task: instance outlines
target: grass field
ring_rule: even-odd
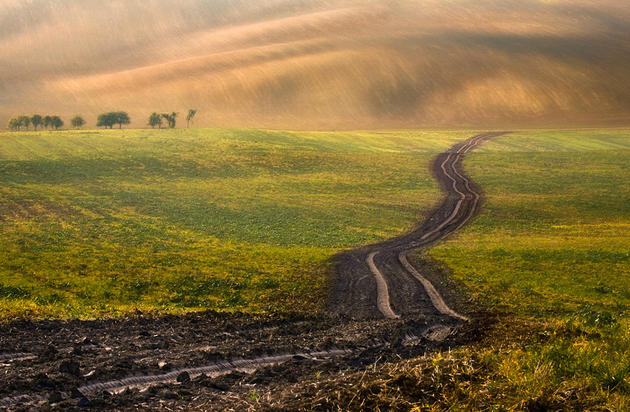
[[[0,134],[0,315],[1,319],[116,316],[136,310],[176,313],[207,308],[252,311],[314,310],[324,307],[326,262],[336,251],[389,237],[408,229],[441,198],[427,167],[432,157],[472,132],[423,132],[307,133],[246,130],[90,131]],[[485,191],[487,200],[478,219],[429,253],[449,269],[473,300],[500,318],[481,343],[375,370],[360,378],[363,386],[335,384],[339,402],[357,399],[387,406],[390,399],[405,399],[399,382],[415,383],[425,398],[409,400],[446,409],[630,409],[630,131],[530,131],[502,136],[467,156],[464,167]]]
[[[257,311],[311,310],[324,307],[326,262],[336,251],[390,237],[414,225],[420,213],[440,200],[437,187],[427,168],[433,155],[469,134],[465,132],[439,132],[299,133],[250,130],[123,130],[8,133],[0,135],[0,318],[32,317],[89,318],[118,315],[136,310],[174,313],[202,309]]]
[[[484,372],[467,390],[466,402],[496,403],[508,408],[595,408],[604,405],[611,410],[630,410],[630,189],[630,131],[581,131],[577,132],[531,132],[506,135],[470,154],[465,163],[468,172],[486,192],[487,201],[480,216],[460,234],[429,253],[444,263],[480,303],[510,319],[495,330],[488,346],[464,349],[456,355],[460,362],[474,365]],[[453,394],[462,389],[460,381],[453,385]]]
[[[403,361],[388,362],[322,382],[315,379],[287,389],[283,396],[290,400],[306,386],[304,397],[313,396],[329,410],[501,411],[593,410],[602,411],[630,411],[630,189],[630,130],[593,131],[527,131],[502,136],[468,154],[464,164],[466,171],[484,190],[486,199],[480,215],[468,226],[428,253],[454,277],[476,306],[492,320],[479,340],[464,346]]]

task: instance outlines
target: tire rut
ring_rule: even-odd
[[[484,142],[509,132],[497,132],[476,135],[437,156],[432,165],[432,171],[446,195],[443,201],[427,219],[411,232],[383,242],[340,254],[335,259],[337,263],[335,269],[336,278],[330,305],[330,310],[355,318],[377,318],[396,319],[406,314],[418,312],[431,316],[437,312],[463,321],[468,318],[450,309],[434,286],[409,263],[406,255],[413,250],[424,250],[445,238],[462,227],[478,212],[481,201],[481,192],[472,181],[460,168],[463,156]]]

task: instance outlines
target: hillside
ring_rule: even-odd
[[[0,320],[24,317],[96,317],[127,313],[138,308],[173,313],[204,309],[253,311],[305,309],[304,295],[309,295],[309,308],[325,306],[326,263],[338,250],[375,242],[402,232],[436,201],[438,188],[429,175],[428,162],[437,153],[463,137],[466,132],[423,132],[319,133],[197,129],[150,131],[83,131],[0,133]]]
[[[54,112],[66,117],[81,112],[91,125],[100,111],[122,109],[129,111],[136,127],[144,125],[148,112],[199,109],[197,125],[244,126],[321,129],[387,127],[466,126],[493,127],[619,125],[630,121],[630,6],[623,0],[584,1],[546,0],[511,1],[483,0],[372,1],[276,0],[261,2],[250,0],[181,0],[175,5],[165,0],[115,0],[104,3],[96,0],[33,1],[5,0],[0,5],[0,125],[4,128],[9,116],[21,113]]]

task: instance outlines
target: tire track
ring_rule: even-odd
[[[390,319],[396,319],[400,317],[392,310],[390,302],[388,286],[386,281],[383,275],[374,263],[374,257],[379,252],[372,252],[367,256],[366,261],[371,271],[376,278],[377,290],[377,307],[384,317]]]
[[[0,354],[0,363],[3,362],[11,362],[23,360],[28,360],[33,359],[37,357],[38,356],[33,353],[7,353],[3,354]]]
[[[74,394],[63,392],[58,393],[60,400],[69,399],[77,393],[85,397],[106,391],[111,395],[119,394],[128,389],[145,389],[155,384],[176,383],[180,375],[184,373],[188,374],[188,379],[193,379],[203,374],[213,378],[236,371],[244,371],[250,373],[261,367],[284,363],[293,360],[303,361],[307,360],[314,361],[334,358],[355,353],[359,350],[374,349],[384,346],[387,342],[381,342],[368,347],[351,349],[341,348],[310,352],[308,351],[262,356],[248,359],[240,358],[214,362],[207,365],[181,368],[160,374],[131,376],[125,378],[88,384],[78,387]],[[28,403],[46,402],[48,397],[36,394],[22,394],[0,399],[0,408],[10,408]]]
[[[436,314],[449,316],[458,320],[467,320],[467,318],[451,309],[431,282],[412,266],[407,257],[409,251],[426,249],[464,226],[479,211],[481,194],[472,181],[459,167],[466,153],[476,148],[484,142],[508,132],[477,134],[436,157],[432,169],[446,196],[443,202],[418,228],[407,234],[373,245],[356,250],[343,253],[338,256],[335,270],[337,277],[331,300],[331,310],[353,317],[379,317],[389,319],[395,319],[419,311],[428,315]]]
[[[442,314],[464,321],[469,321],[469,319],[451,309],[446,303],[430,281],[420,274],[409,262],[407,258],[408,251],[403,251],[399,253],[398,258],[403,267],[417,279],[422,284],[434,307]],[[473,196],[473,203],[467,215],[453,231],[457,231],[469,221],[477,210],[478,205],[481,195],[470,187],[470,179],[460,173],[457,168],[453,167],[454,173],[463,181],[466,191]],[[456,180],[446,172],[444,165],[448,159],[441,164],[441,168],[445,173],[445,175],[451,179],[453,183],[453,189],[460,195],[460,199],[457,204],[456,210],[457,212],[468,195],[458,190],[456,184]],[[464,154],[473,149],[480,143],[480,139],[473,140],[471,139],[469,144],[462,150],[457,151],[459,153]],[[458,154],[458,157],[452,165],[461,160],[461,156]],[[424,234],[422,239],[426,239],[431,233]],[[455,212],[451,215],[450,220],[454,219]],[[444,223],[439,228],[444,227]],[[437,228],[433,232],[438,232]]]
[[[205,374],[214,377],[219,375],[237,370],[246,370],[253,371],[259,367],[269,365],[283,363],[294,359],[305,360],[309,360],[326,359],[351,353],[354,352],[348,349],[330,349],[332,350],[313,352],[302,352],[276,355],[264,356],[251,359],[238,359],[228,360],[221,362],[215,362],[204,366],[183,368],[157,375],[136,376],[110,381],[91,384],[77,388],[82,394],[87,395],[96,392],[103,391],[107,391],[114,394],[118,393],[129,388],[141,388],[153,384],[175,382],[180,374],[186,373],[192,378]]]
[[[402,265],[421,283],[429,297],[434,307],[441,313],[464,321],[468,321],[468,318],[455,312],[446,304],[441,296],[430,281],[424,277],[409,263],[405,252],[401,252],[399,255],[399,259]]]
[[[448,307],[439,293],[427,278],[422,276],[407,260],[407,252],[403,251],[397,256],[400,262],[406,270],[410,273],[421,283],[435,308],[441,313],[456,318],[467,321],[467,318],[457,313]],[[366,260],[372,272],[377,279],[377,300],[378,308],[385,318],[392,319],[401,317],[395,314],[391,308],[387,284],[383,275],[374,263],[373,258],[379,252],[371,252]],[[452,190],[460,197],[452,214],[436,228],[424,234],[420,239],[422,241],[439,232],[456,218],[466,197],[465,193],[460,191],[457,186],[457,180],[449,174],[445,166],[451,158],[450,152],[445,160],[440,164],[440,168],[445,176],[452,181]],[[468,140],[464,147],[457,151],[457,156],[453,162],[453,172],[464,181],[466,188],[473,194],[476,202],[481,196],[470,188],[468,179],[460,174],[454,166],[460,159],[460,153],[464,154],[476,146],[481,138],[473,138]],[[470,212],[468,216],[458,227],[458,228],[464,225],[471,216]]]

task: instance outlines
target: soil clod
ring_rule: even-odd
[[[182,383],[189,382],[191,379],[190,374],[187,372],[185,371],[178,374],[176,381]]]
[[[91,403],[89,399],[86,397],[81,397],[77,403],[78,408],[79,407],[89,407]]]
[[[60,372],[72,375],[77,377],[81,375],[80,366],[78,362],[71,360],[64,360],[60,365],[59,370]]]

